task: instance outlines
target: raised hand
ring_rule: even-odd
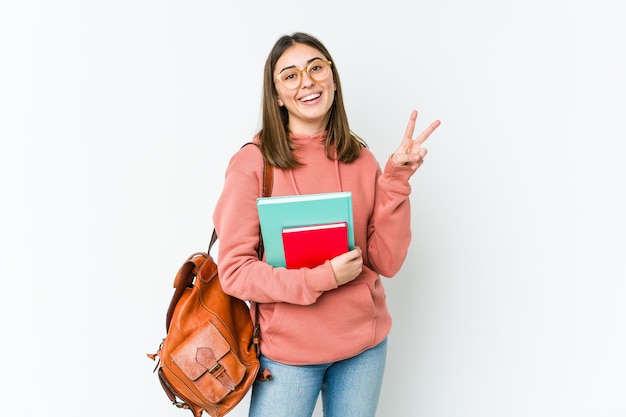
[[[418,112],[414,109],[412,112],[403,138],[401,144],[392,156],[392,162],[396,165],[410,165],[412,169],[416,170],[422,163],[427,153],[427,149],[422,147],[422,144],[441,123],[439,120],[436,120],[415,139],[413,137]]]

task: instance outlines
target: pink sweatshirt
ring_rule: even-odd
[[[379,274],[388,277],[395,275],[403,264],[411,238],[409,194],[411,190],[408,180],[414,172],[410,167],[395,167],[389,159],[383,173],[371,152],[365,148],[357,160],[349,164],[328,160],[324,150],[325,132],[309,137],[291,136],[297,145],[295,154],[305,165],[294,170],[274,169],[273,196],[344,191],[352,191],[355,243],[363,250],[364,270],[354,281],[338,287],[329,261],[315,268],[291,270],[273,267],[257,259],[256,249],[259,243],[259,221],[255,202],[262,192],[263,159],[257,147],[245,146],[233,156],[226,171],[224,188],[213,215],[213,221],[219,237],[218,265],[220,278],[224,291],[238,298],[258,302],[262,353],[272,360],[295,365],[324,363],[348,358],[376,345],[388,335],[392,322],[386,303],[386,296]]]

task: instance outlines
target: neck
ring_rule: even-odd
[[[319,133],[325,131],[328,123],[328,119],[329,115],[327,114],[322,120],[316,123],[311,122],[309,123],[305,123],[301,121],[290,120],[288,126],[290,132],[297,135],[302,136],[312,136]]]
[[[310,137],[320,133],[324,131],[324,128],[320,126],[315,127],[313,126],[304,127],[300,126],[296,128],[292,128],[292,126],[289,126],[289,132],[295,135],[302,137]]]

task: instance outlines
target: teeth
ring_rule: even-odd
[[[307,96],[306,96],[301,99],[301,101],[309,101],[317,98],[320,97],[320,94],[311,94]]]

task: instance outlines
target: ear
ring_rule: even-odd
[[[279,107],[283,107],[284,105],[284,104],[280,98],[281,97],[277,97],[277,100]]]

